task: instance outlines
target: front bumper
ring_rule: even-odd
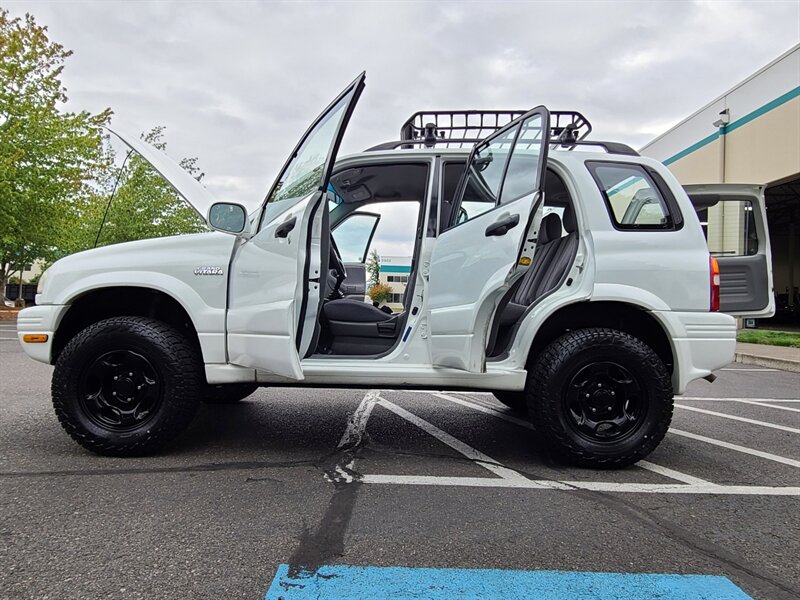
[[[19,312],[17,319],[17,335],[24,351],[33,359],[48,364],[52,364],[52,352],[54,337],[57,327],[67,307],[63,305],[41,305],[27,308]],[[23,336],[27,334],[47,335],[47,342],[27,343],[23,341]]]

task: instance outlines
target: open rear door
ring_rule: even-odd
[[[775,312],[772,271],[772,263],[764,194],[764,186],[741,184],[705,184],[683,186],[698,214],[706,236],[710,253],[717,258],[720,270],[720,310],[737,317],[764,318],[773,316]]]
[[[549,112],[542,106],[526,113],[475,146],[471,154],[451,212],[449,228],[439,235],[432,253],[429,274],[429,319],[430,345],[433,365],[475,372],[485,372],[485,351],[489,327],[497,302],[508,287],[521,253],[524,240],[534,210],[541,204],[543,172],[547,154],[549,131]]]
[[[238,248],[231,262],[227,329],[228,357],[230,363],[263,370],[297,380],[303,379],[300,360],[315,349],[318,332],[318,316],[325,287],[329,250],[328,208],[325,203],[327,186],[343,133],[364,85],[365,74],[362,73],[321,113],[297,144],[267,196],[261,215],[257,233]]]

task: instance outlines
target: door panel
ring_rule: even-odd
[[[769,284],[767,258],[763,254],[753,256],[729,257],[717,257],[720,267],[720,308],[721,312],[748,314],[755,310],[759,310],[769,306],[771,285]]]
[[[295,343],[305,284],[302,271],[306,256],[309,222],[312,212],[309,208],[320,197],[317,193],[296,204],[285,214],[269,223],[238,249],[231,265],[228,315],[227,319],[229,363],[262,369],[294,379],[303,379]],[[284,238],[281,232],[293,219],[294,224]]]
[[[774,315],[775,307],[772,278],[772,263],[763,186],[740,184],[707,184],[684,186],[696,210],[705,230],[710,252],[717,259],[720,270],[720,311],[739,317],[765,318]]]
[[[433,364],[473,372],[485,372],[485,350],[489,326],[497,303],[512,281],[533,210],[540,204],[543,166],[546,158],[549,129],[549,114],[543,106],[526,114],[477,145],[470,157],[467,175],[462,183],[451,217],[452,227],[439,236],[431,256],[429,295],[429,320],[430,344]],[[503,188],[511,190],[504,195]]]
[[[257,234],[242,243],[235,251],[229,271],[229,303],[227,321],[229,363],[261,369],[293,379],[304,379],[299,360],[313,350],[318,336],[318,318],[323,290],[320,279],[327,272],[329,237],[328,210],[324,202],[329,178],[344,130],[364,85],[365,76],[362,72],[320,115],[302,137],[284,166],[266,198]]]

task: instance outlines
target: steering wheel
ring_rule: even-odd
[[[335,241],[331,234],[330,238],[329,269],[335,271],[336,275],[336,280],[330,295],[334,296],[338,295],[340,286],[347,276],[346,269]]]

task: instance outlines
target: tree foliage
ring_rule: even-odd
[[[386,284],[378,283],[370,287],[367,294],[373,301],[379,303],[386,303],[391,299],[393,291],[392,287]]]
[[[4,289],[5,279],[18,265],[40,259],[50,260],[58,254],[53,233],[64,229],[64,220],[70,213],[70,203],[86,194],[88,181],[104,167],[99,127],[108,122],[111,112],[108,108],[95,115],[85,112],[61,112],[58,108],[68,100],[60,78],[65,61],[72,53],[48,38],[47,28],[37,24],[31,15],[12,19],[6,9],[0,9],[0,289]]]
[[[106,109],[97,114],[63,111],[67,96],[60,77],[66,61],[72,53],[48,38],[47,28],[36,23],[34,17],[11,18],[7,10],[0,8],[0,291],[4,291],[7,278],[22,265],[39,260],[50,262],[73,252],[93,247],[100,224],[105,216],[105,223],[99,243],[105,244],[198,231],[204,228],[203,220],[180,199],[166,181],[134,152],[120,168],[108,137],[102,134],[102,127],[109,122],[112,112]],[[162,151],[165,147],[162,127],[156,127],[142,137]],[[181,166],[198,179],[202,177],[195,158],[181,160]],[[112,205],[107,205],[116,184]]]
[[[380,281],[380,258],[376,250],[374,248],[370,253],[366,265],[366,269],[368,276],[368,285],[373,286],[378,285]]]

